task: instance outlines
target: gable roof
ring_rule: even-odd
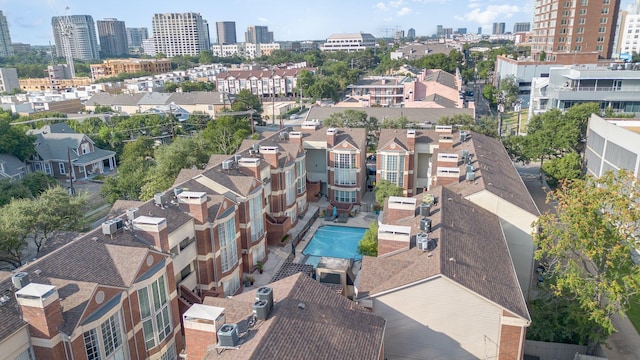
[[[311,107],[306,118],[309,119],[318,119],[323,120],[335,113],[341,113],[348,109],[366,112],[368,117],[376,117],[381,123],[385,118],[392,119],[398,119],[405,116],[410,123],[424,123],[426,122],[437,123],[439,119],[445,116],[450,117],[459,114],[465,114],[474,118],[474,108],[395,108],[385,107],[324,107],[316,106]]]
[[[414,246],[408,250],[386,256],[372,257],[365,256],[356,284],[360,297],[372,296],[388,291],[393,291],[403,286],[438,276],[444,276],[453,281],[524,319],[531,320],[519,285],[511,258],[498,217],[467,200],[446,187],[435,187],[428,192],[439,199],[438,205],[431,208],[432,231],[429,236],[437,241],[437,247],[429,252],[423,252]],[[390,225],[410,226],[412,237],[420,232],[420,216],[411,216],[396,221]],[[382,222],[387,223],[389,210],[385,208]],[[418,207],[422,202],[423,194],[415,196]]]
[[[251,331],[252,335],[236,350],[226,350],[218,354],[210,352],[206,359],[316,359],[378,359],[381,350],[385,325],[385,320],[357,304],[338,294],[304,274],[299,273],[268,285],[273,289],[274,307],[268,319],[256,325]],[[253,304],[256,294],[256,289],[233,297],[233,301],[249,304]],[[245,306],[239,314],[231,314],[233,318],[246,318],[252,315]],[[298,306],[304,303],[304,310]]]
[[[24,173],[24,170],[26,166],[23,162],[13,155],[9,154],[0,154],[0,162],[3,166],[4,172],[11,177]],[[0,177],[2,176],[2,172],[0,172]]]
[[[97,93],[87,100],[86,105],[89,106],[95,106],[99,105],[104,106],[111,106],[115,105],[126,106],[135,106],[143,97],[146,93],[122,94],[118,94],[112,95],[108,93]]]
[[[457,89],[456,76],[445,71],[436,69],[434,70],[429,70],[425,77],[424,81],[433,81],[453,89]]]

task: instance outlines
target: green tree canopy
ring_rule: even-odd
[[[26,128],[22,126],[12,126],[7,118],[0,118],[0,153],[12,154],[23,161],[27,160],[31,155],[35,153],[35,144],[36,136],[26,134]]]
[[[400,187],[386,180],[382,180],[376,184],[375,189],[375,195],[376,201],[380,206],[384,205],[384,200],[391,196],[403,196],[403,189]]]
[[[363,255],[370,256],[374,256],[374,257],[378,255],[378,225],[377,221],[373,221],[369,226],[363,237],[360,241],[358,245],[358,252]]]

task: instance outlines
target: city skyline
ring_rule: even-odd
[[[198,12],[211,24],[221,21],[235,21],[237,29],[241,34],[250,25],[268,26],[276,41],[295,40],[322,40],[334,33],[369,33],[377,37],[392,37],[395,30],[416,29],[416,36],[427,36],[435,33],[437,24],[453,28],[466,27],[472,30],[482,25],[484,33],[490,34],[493,22],[506,22],[508,30],[517,22],[532,22],[533,1],[497,0],[484,3],[478,0],[467,0],[465,4],[452,0],[407,0],[375,1],[361,0],[346,2],[331,0],[320,3],[308,3],[302,4],[291,1],[281,1],[266,7],[256,0],[238,0],[222,7],[211,6],[195,0],[186,0],[179,2],[160,2],[144,0],[126,3],[121,0],[109,2],[89,2],[77,0],[56,1],[52,0],[26,0],[18,2],[6,0],[0,0],[0,8],[7,18],[12,41],[44,46],[54,39],[51,29],[51,17],[64,14],[65,7],[69,7],[69,15],[90,15],[96,20],[107,18],[117,18],[125,23],[127,27],[145,27],[151,29],[151,21],[155,13],[183,12]],[[212,44],[216,42],[215,26],[210,28]],[[625,0],[621,3],[623,8],[634,0]],[[361,15],[356,18],[352,14]]]

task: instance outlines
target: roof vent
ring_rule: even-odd
[[[426,251],[428,250],[428,246],[429,238],[428,233],[427,233],[421,232],[423,233],[418,233],[416,236],[416,240],[417,246],[420,251]]]
[[[269,315],[269,307],[268,309],[269,304],[268,301],[264,300],[258,300],[253,303],[253,312],[258,320],[262,320],[263,321],[267,319]]]
[[[223,170],[227,170],[231,169],[233,164],[233,160],[226,160],[222,162],[222,168]]]
[[[303,302],[299,302],[301,303],[297,303],[299,304],[297,305],[299,309],[303,310],[307,307],[306,306]]]
[[[236,324],[223,324],[221,328],[217,331],[218,343],[218,347],[237,347],[239,338]]]
[[[29,284],[30,282],[28,273],[24,272],[18,272],[14,274],[13,274],[11,278],[13,284],[16,289],[21,289]]]
[[[11,298],[7,295],[4,295],[0,297],[0,306],[1,306],[7,303]]]

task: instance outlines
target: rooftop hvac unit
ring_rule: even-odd
[[[466,180],[469,181],[474,181],[475,179],[475,172],[473,171],[468,171],[466,174]]]
[[[427,233],[418,233],[416,237],[416,241],[418,249],[421,251],[426,251],[428,250],[428,246],[429,238]]]
[[[465,131],[461,131],[460,134],[460,140],[461,142],[465,142],[467,138],[467,133]]]
[[[285,128],[285,132],[291,132],[293,131],[293,127],[291,126],[286,126]]]
[[[128,220],[132,221],[139,216],[139,208],[131,208],[126,211],[127,216]]]
[[[427,217],[423,217],[420,222],[420,229],[421,231],[425,231],[430,234],[432,225],[432,221],[431,219]]]
[[[156,193],[154,196],[154,203],[156,206],[160,206],[164,204],[165,200],[164,198],[164,194],[162,193]]]
[[[273,307],[273,289],[270,287],[261,287],[257,289],[256,296],[256,300],[260,300],[267,301],[268,303],[268,308],[270,312]]]
[[[105,235],[111,235],[116,233],[118,229],[117,226],[116,222],[112,220],[110,220],[103,222],[101,227],[102,229],[102,233]]]
[[[231,169],[233,164],[233,160],[226,160],[222,162],[222,168],[223,170],[227,170]]]
[[[430,215],[430,212],[431,204],[423,202],[420,206],[420,214],[422,217],[426,217]]]
[[[177,187],[173,189],[174,196],[176,197],[183,192],[183,188],[179,187]]]
[[[16,289],[21,289],[29,284],[30,282],[28,273],[24,272],[18,272],[14,274],[13,274],[11,278],[13,284]]]
[[[462,152],[462,158],[463,162],[466,162],[469,157],[469,150],[465,149],[463,149]]]
[[[288,132],[280,132],[279,135],[280,140],[288,140],[289,138],[289,136]]]
[[[124,222],[122,218],[118,218],[113,220],[114,224],[115,222],[116,227],[116,231],[123,229],[124,225]]]
[[[258,320],[263,320],[263,321],[267,319],[269,314],[268,301],[264,300],[258,300],[254,302],[253,307],[253,312]]]
[[[237,162],[242,158],[242,155],[239,154],[235,154],[237,155],[234,155],[234,162],[238,163]]]
[[[252,156],[256,155],[257,153],[257,151],[252,149],[249,150],[249,155]]]
[[[252,150],[257,151],[259,150],[260,145],[256,143],[257,144],[253,144],[252,146]]]
[[[238,338],[239,338],[236,324],[223,324],[221,328],[217,331],[218,342],[218,346],[225,347],[238,347]]]
[[[466,170],[467,174],[468,172],[472,172],[474,170],[473,165],[469,164],[467,164],[466,166]]]

